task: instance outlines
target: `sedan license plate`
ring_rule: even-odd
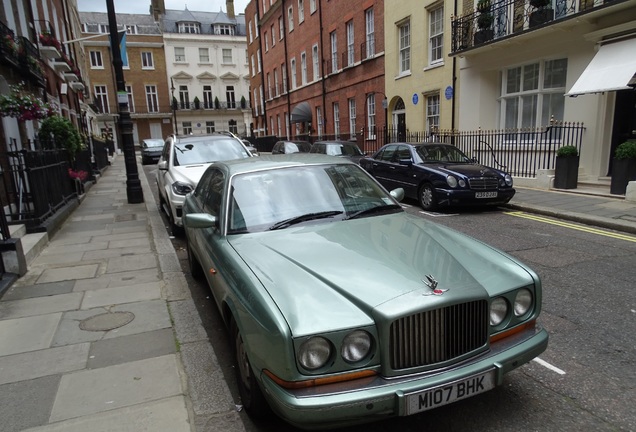
[[[405,415],[410,415],[435,408],[488,391],[495,387],[495,374],[494,369],[490,371],[441,386],[406,395],[406,410]]]
[[[476,192],[475,194],[475,198],[496,198],[498,193],[495,191],[493,192]]]

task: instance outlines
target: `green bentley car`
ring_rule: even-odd
[[[541,282],[536,273],[509,255],[472,238],[405,212],[399,203],[405,193],[400,189],[388,192],[359,166],[345,159],[310,154],[290,154],[212,163],[194,190],[186,198],[183,210],[188,255],[193,276],[205,276],[233,341],[241,403],[253,417],[274,412],[288,422],[304,429],[330,428],[423,412],[491,390],[503,382],[504,374],[532,360],[546,349],[549,336],[537,321],[541,308]]]

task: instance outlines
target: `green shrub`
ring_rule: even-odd
[[[570,157],[574,156],[574,157],[578,156],[578,150],[576,146],[568,145],[561,147],[556,152],[557,157]]]
[[[636,159],[636,140],[630,140],[623,143],[618,146],[615,152],[615,158],[619,160],[630,159]]]
[[[67,150],[71,158],[74,159],[76,153],[80,151],[82,147],[82,142],[80,134],[73,124],[66,118],[59,116],[53,116],[43,120],[40,124],[40,128],[38,132],[38,138],[43,148],[48,149],[59,148],[63,148]]]

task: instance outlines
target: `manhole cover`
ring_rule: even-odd
[[[81,330],[90,331],[109,331],[123,326],[131,322],[136,317],[132,312],[115,312],[113,313],[103,313],[86,319],[80,322],[79,326]]]

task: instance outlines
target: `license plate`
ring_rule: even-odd
[[[494,192],[476,192],[475,194],[475,198],[496,198],[498,193],[496,191]]]
[[[495,387],[495,373],[492,369],[491,371],[437,387],[406,395],[406,416],[435,408],[485,392]]]

